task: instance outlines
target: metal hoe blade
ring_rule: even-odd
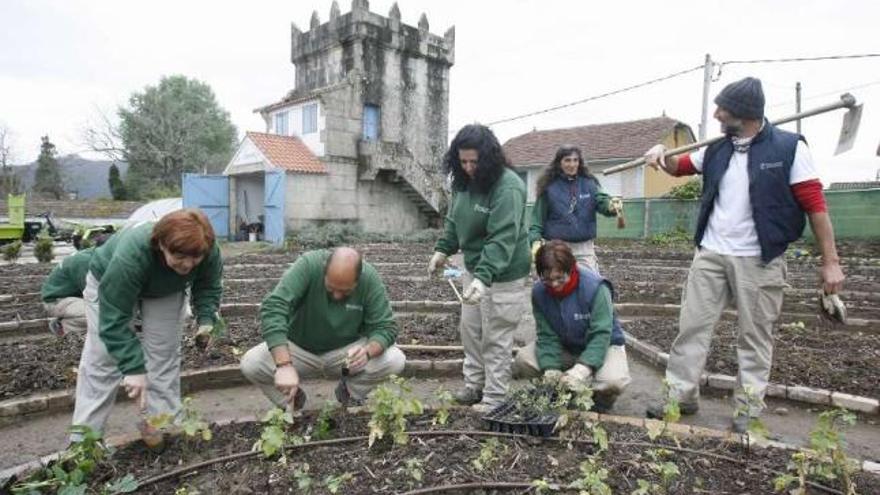
[[[853,147],[859,128],[863,105],[859,104],[850,108],[849,111],[844,114],[839,141],[834,154],[838,155],[847,151]]]

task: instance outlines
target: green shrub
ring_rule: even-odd
[[[44,263],[50,263],[54,258],[53,246],[54,240],[46,232],[42,232],[38,237],[34,247],[34,255],[39,262]]]
[[[359,225],[348,223],[337,222],[318,226],[308,226],[298,230],[288,237],[287,246],[288,250],[305,249],[316,249],[363,243],[415,243],[434,242],[440,235],[442,231],[435,229],[425,229],[408,233],[366,233]]]
[[[692,238],[691,233],[681,226],[677,226],[669,231],[653,235],[648,238],[648,242],[651,244],[661,246],[670,246],[678,244],[686,244],[690,242]]]
[[[687,200],[691,200],[700,198],[702,191],[702,180],[698,178],[694,178],[683,184],[673,187],[668,193],[664,195],[665,198]]]
[[[2,248],[3,259],[13,263],[19,258],[22,244],[20,240],[17,240],[9,244],[8,244]]]

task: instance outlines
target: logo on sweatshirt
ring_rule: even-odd
[[[582,199],[587,199],[591,197],[590,193],[582,193],[584,194],[579,194],[578,198],[584,200]]]
[[[475,211],[486,214],[490,213],[490,209],[481,205],[475,203],[474,207],[474,211]]]
[[[573,317],[575,321],[589,320],[590,318],[590,313],[582,314],[584,313],[575,313],[574,312]]]
[[[779,162],[765,163],[761,163],[760,165],[760,169],[762,170],[766,170],[771,169],[780,168],[783,166],[783,162]]]
[[[363,306],[361,305],[354,304],[350,303],[346,303],[345,305],[345,309],[351,311],[363,311]]]

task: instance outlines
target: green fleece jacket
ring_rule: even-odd
[[[543,233],[543,226],[544,220],[547,216],[547,206],[546,194],[542,194],[537,199],[533,205],[531,216],[531,223],[528,236],[529,240],[529,245],[542,239]],[[611,196],[606,193],[599,187],[596,197],[596,211],[601,214],[607,217],[616,216],[616,212],[611,210],[610,206],[611,202]]]
[[[192,301],[199,324],[212,324],[219,306],[222,293],[222,261],[219,247],[216,242],[204,259],[187,276],[181,276],[165,265],[161,252],[155,251],[149,246],[154,223],[146,223],[117,232],[103,245],[95,249],[89,268],[92,274],[100,281],[98,290],[99,308],[99,335],[111,356],[117,360],[119,370],[126,375],[145,373],[145,360],[140,341],[129,326],[138,300],[165,296],[184,291],[187,286],[192,286]]]
[[[260,311],[262,336],[270,349],[286,344],[288,340],[311,353],[319,354],[343,347],[363,337],[376,342],[385,349],[394,344],[397,334],[397,325],[393,317],[386,289],[374,267],[365,261],[356,287],[346,299],[339,301],[334,300],[326,288],[324,270],[330,250],[318,250],[305,253],[286,271],[275,288],[262,302]]]
[[[507,282],[527,276],[530,269],[530,257],[525,218],[526,194],[525,184],[511,169],[506,170],[487,194],[481,194],[468,190],[455,192],[445,220],[445,232],[435,245],[435,250],[448,256],[463,251],[466,269],[488,287],[495,282]]]
[[[55,266],[41,286],[41,300],[46,303],[51,303],[63,298],[72,297],[81,298],[85,287],[85,282],[94,249],[89,248],[68,256]]]
[[[577,361],[590,367],[595,372],[603,366],[606,354],[610,345],[613,319],[613,305],[610,291],[607,286],[603,285],[596,292],[590,312],[590,328],[588,332],[585,347],[577,357]],[[537,340],[536,345],[536,354],[540,370],[554,369],[562,370],[562,354],[563,348],[558,335],[552,328],[533,299],[533,313],[536,323]]]

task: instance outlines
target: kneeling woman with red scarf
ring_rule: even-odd
[[[595,409],[602,412],[609,410],[617,397],[631,381],[624,346],[624,336],[612,302],[612,285],[593,270],[577,266],[573,253],[563,241],[553,240],[542,246],[536,253],[535,260],[536,271],[541,279],[532,289],[532,306],[536,323],[537,341],[524,347],[518,352],[514,367],[515,374],[521,377],[536,377],[542,373],[546,376],[559,378],[562,382],[571,387],[582,385],[590,386],[594,392]]]

